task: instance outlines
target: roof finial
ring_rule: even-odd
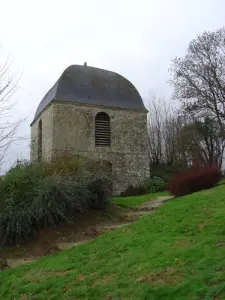
[[[84,66],[87,67],[87,62],[84,62]]]

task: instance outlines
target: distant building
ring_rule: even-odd
[[[53,87],[49,90],[40,103],[37,109],[34,119],[31,124],[31,138],[32,142],[31,153],[31,160],[33,161],[38,159],[48,161],[56,157],[74,154],[82,155],[94,159],[108,161],[113,184],[113,194],[118,194],[130,185],[136,185],[149,175],[149,159],[147,147],[148,136],[147,131],[147,111],[137,90],[127,79],[116,73],[98,68],[90,67],[85,63],[83,66],[79,65],[73,65],[68,67],[62,74]]]

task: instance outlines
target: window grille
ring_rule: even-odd
[[[110,133],[110,118],[107,113],[101,112],[97,114],[95,118],[95,146],[99,147],[103,147],[110,146],[111,142]]]

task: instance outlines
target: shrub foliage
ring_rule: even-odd
[[[165,190],[166,183],[165,182],[162,178],[155,176],[150,179],[151,180],[146,180],[143,184],[143,188],[144,193],[153,193],[160,192]]]
[[[136,186],[130,185],[122,192],[121,192],[120,196],[123,197],[134,196],[138,196],[144,194],[144,192],[141,185],[140,186]]]
[[[204,189],[208,189],[216,185],[222,177],[222,175],[220,169],[215,165],[201,166],[195,165],[189,170],[183,173],[177,175],[170,181],[168,185],[168,189],[170,193],[176,196],[180,196],[190,194]]]
[[[38,228],[43,227],[55,226],[62,221],[73,221],[78,213],[82,213],[89,210],[98,209],[104,209],[108,202],[110,193],[108,181],[104,178],[100,178],[95,174],[88,173],[84,166],[79,162],[71,162],[65,160],[62,162],[56,162],[56,164],[44,164],[20,162],[5,174],[2,179],[0,188],[1,192],[0,205],[0,241],[1,245],[10,244],[26,239],[35,232]],[[74,163],[75,168],[71,167]]]
[[[154,177],[147,179],[142,183],[140,185],[133,187],[135,186],[130,185],[125,191],[120,194],[120,196],[124,197],[129,196],[136,196],[148,193],[154,193],[162,191],[164,191],[166,186],[166,183],[162,178],[154,176]]]

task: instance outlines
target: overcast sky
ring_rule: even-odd
[[[225,26],[225,0],[219,0],[110,0],[66,0],[62,1],[52,0],[41,0],[37,1],[25,0],[2,0],[1,5],[0,32],[0,66],[3,62],[5,57],[10,53],[12,62],[11,71],[23,72],[18,91],[13,97],[18,101],[16,118],[21,115],[27,117],[20,130],[19,134],[28,137],[30,136],[30,125],[36,109],[43,96],[52,86],[66,67],[72,64],[82,64],[86,61],[88,65],[115,71],[128,78],[136,87],[147,104],[148,90],[154,90],[158,96],[169,99],[171,94],[171,88],[168,83],[170,62],[174,57],[183,55],[190,41],[205,30],[214,30]],[[12,164],[16,158],[29,158],[29,139],[11,147],[6,165]]]

